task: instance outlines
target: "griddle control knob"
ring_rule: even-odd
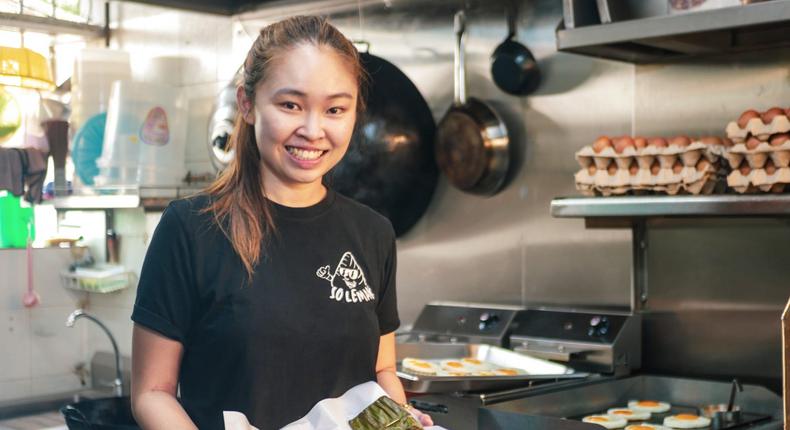
[[[480,315],[479,322],[479,328],[481,331],[485,330],[490,329],[496,326],[499,320],[498,314],[485,312]]]
[[[590,325],[588,329],[588,336],[603,336],[607,334],[609,327],[609,319],[605,316],[593,316],[590,320]]]

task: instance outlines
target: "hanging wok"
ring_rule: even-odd
[[[436,126],[431,112],[425,100],[409,78],[390,62],[363,51],[360,55],[364,67],[369,76],[366,112],[360,116],[347,153],[341,161],[327,176],[328,183],[336,191],[369,206],[390,220],[397,236],[403,235],[418,221],[427,208],[436,186],[438,175],[433,148]],[[231,83],[219,96],[209,126],[209,150],[212,164],[221,171],[233,158],[233,151],[228,144],[237,107],[231,93],[235,94],[235,84]]]
[[[438,174],[434,156],[433,144],[436,126],[431,112],[425,100],[409,78],[390,62],[363,51],[360,55],[362,63],[370,78],[367,94],[367,110],[359,119],[347,153],[343,159],[333,170],[330,177],[332,187],[337,191],[367,205],[387,217],[392,222],[396,235],[400,236],[409,230],[420,218],[427,208],[436,186]]]

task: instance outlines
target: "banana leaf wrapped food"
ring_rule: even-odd
[[[388,397],[382,396],[366,408],[348,423],[353,430],[422,430],[423,428],[413,417],[410,413]]]

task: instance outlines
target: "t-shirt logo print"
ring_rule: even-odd
[[[320,278],[327,280],[331,283],[331,288],[330,299],[340,302],[354,303],[371,301],[376,297],[367,282],[364,273],[351,252],[345,252],[340,260],[333,274],[330,274],[331,268],[329,265],[323,266],[316,271],[316,275]]]

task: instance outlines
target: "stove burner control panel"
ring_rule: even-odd
[[[432,302],[424,307],[410,331],[411,341],[432,342],[467,343],[479,343],[506,347],[509,340],[511,322],[523,308],[512,306],[502,306],[490,304],[475,304],[444,302]]]
[[[576,370],[617,374],[625,374],[641,366],[641,319],[639,315],[620,313],[599,313],[544,309],[529,309],[519,313],[513,323],[513,330],[510,341],[511,347],[518,352],[542,358],[566,362]]]

